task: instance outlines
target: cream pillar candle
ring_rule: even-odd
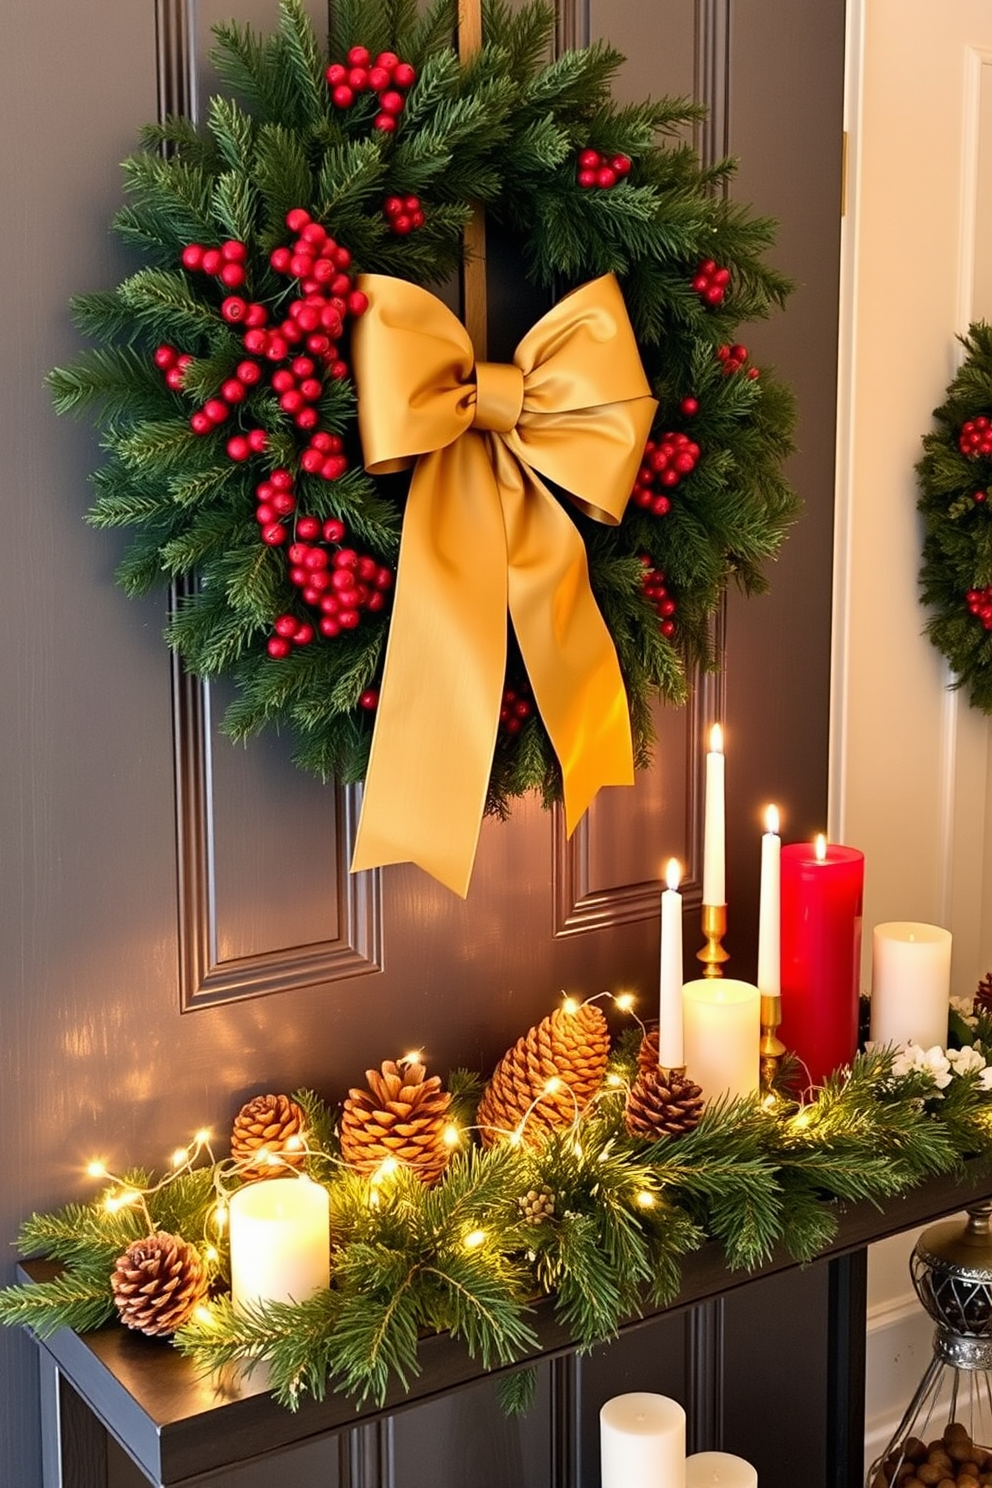
[[[897,1045],[912,1041],[926,1048],[947,1043],[950,993],[951,932],[930,924],[910,922],[889,922],[875,926],[873,933],[871,1014],[871,1039],[877,1043]]]
[[[761,994],[766,997],[780,996],[781,972],[781,931],[780,927],[781,877],[781,839],[779,835],[779,813],[774,805],[768,807],[766,815],[766,830],[762,837],[761,851],[757,983]]]
[[[670,859],[666,871],[667,888],[661,897],[660,1000],[659,1035],[659,1066],[666,1069],[678,1068],[684,1064],[682,995],[683,975],[682,914],[682,895],[678,892],[681,872],[678,860]]]
[[[718,724],[712,726],[705,764],[704,838],[703,871],[703,905],[723,906],[726,902],[725,877],[725,762],[722,728]]]
[[[693,1454],[687,1458],[685,1483],[687,1488],[757,1488],[758,1480],[756,1469],[744,1459],[728,1453],[713,1451]]]
[[[715,1100],[724,1095],[734,1098],[752,1093],[759,1088],[760,996],[757,986],[733,979],[713,978],[690,981],[683,987],[683,1019],[685,1063],[688,1076],[701,1087],[706,1100]]]
[[[686,1418],[682,1406],[668,1397],[646,1392],[634,1392],[612,1398],[603,1405],[600,1412],[601,1474],[602,1488],[685,1488],[685,1448]]]
[[[302,1301],[329,1284],[329,1198],[326,1189],[306,1178],[293,1177],[260,1181],[243,1187],[231,1196],[229,1207],[232,1297],[235,1308],[249,1303]]]

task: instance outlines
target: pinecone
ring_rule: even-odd
[[[521,1132],[522,1140],[534,1146],[550,1129],[571,1123],[585,1108],[602,1086],[609,1052],[609,1034],[605,1018],[599,1008],[587,1002],[573,1011],[560,1007],[527,1032],[502,1058],[483,1094],[477,1118],[484,1147],[490,1147],[513,1133],[526,1116]],[[548,1082],[556,1078],[559,1088],[547,1092]]]
[[[127,1327],[152,1336],[171,1334],[184,1323],[207,1295],[208,1281],[198,1251],[180,1237],[160,1231],[132,1243],[117,1259],[111,1280],[114,1301],[122,1323]]]
[[[641,1069],[628,1095],[625,1117],[626,1126],[630,1135],[648,1140],[678,1136],[693,1130],[700,1121],[705,1104],[701,1088],[679,1071],[662,1070],[655,1066]]]
[[[522,1217],[527,1224],[537,1225],[554,1216],[555,1208],[555,1197],[551,1189],[543,1188],[531,1189],[525,1195],[518,1197],[517,1202]]]
[[[264,1094],[255,1097],[242,1107],[235,1118],[231,1136],[231,1156],[240,1163],[248,1162],[263,1149],[277,1161],[264,1160],[241,1169],[243,1177],[253,1179],[286,1176],[286,1168],[300,1168],[305,1161],[306,1151],[299,1139],[304,1131],[306,1118],[303,1109],[294,1101],[284,1094]]]
[[[425,1184],[432,1184],[442,1176],[451,1154],[444,1137],[452,1095],[442,1088],[439,1076],[425,1077],[425,1068],[420,1063],[384,1061],[380,1073],[370,1069],[366,1074],[369,1090],[351,1089],[345,1102],[340,1125],[341,1152],[345,1161],[360,1173],[371,1174],[389,1157],[413,1169]]]
[[[658,1068],[659,1030],[653,1029],[645,1032],[638,1050],[638,1072],[642,1073]]]
[[[988,971],[980,981],[976,990],[974,1000],[974,1012],[992,1013],[992,971]]]

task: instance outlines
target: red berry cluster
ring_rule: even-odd
[[[518,735],[526,719],[534,713],[534,707],[531,690],[528,682],[525,677],[514,687],[508,687],[503,691],[499,716],[499,729],[510,736]]]
[[[718,347],[716,355],[723,365],[723,375],[728,376],[746,370],[746,376],[751,380],[759,378],[759,369],[755,366],[746,366],[749,354],[746,347],[740,344],[724,345]]]
[[[663,490],[674,488],[683,478],[694,470],[700,458],[700,446],[683,433],[667,432],[647,442],[630,499],[638,506],[650,511],[657,516],[664,516],[670,509],[670,500]]]
[[[415,195],[402,196],[390,196],[385,199],[383,205],[383,213],[392,232],[397,235],[404,236],[424,225],[425,215],[419,198]]]
[[[992,632],[992,584],[981,590],[972,589],[967,591],[965,597],[969,613],[979,618],[984,629]]]
[[[387,132],[395,130],[398,118],[405,106],[405,95],[417,78],[415,68],[391,52],[380,52],[374,60],[366,47],[356,45],[349,50],[346,64],[334,63],[326,69],[326,78],[334,105],[342,110],[350,108],[358,95],[370,90],[378,95],[379,112],[374,119],[374,127]]]
[[[586,148],[578,153],[576,182],[583,188],[609,189],[630,173],[631,161],[626,155],[619,154],[608,157],[591,148]]]
[[[295,539],[287,549],[290,581],[299,589],[303,602],[320,613],[316,629],[325,637],[332,638],[359,625],[362,611],[374,613],[383,609],[394,580],[393,571],[371,556],[342,545],[347,534],[345,524],[338,518],[321,519],[311,515],[297,515],[295,522]],[[289,656],[293,646],[309,645],[317,633],[311,622],[286,612],[274,622],[275,633],[267,643],[268,654],[277,660]],[[291,486],[282,488],[287,496],[293,496]],[[273,472],[273,476],[286,475],[290,472]],[[375,706],[365,701],[360,705],[367,708]]]
[[[156,366],[163,372],[167,386],[174,391],[182,391],[184,372],[194,359],[190,354],[181,354],[173,347],[163,343],[155,350],[153,358]]]
[[[695,274],[691,281],[691,287],[703,300],[705,304],[715,306],[721,303],[726,293],[731,278],[729,269],[720,266],[712,259],[702,260],[698,266]]]
[[[970,458],[975,458],[992,455],[992,420],[984,415],[979,415],[963,424],[959,433],[958,444],[961,453]]]
[[[667,638],[671,638],[675,630],[674,616],[677,606],[666,585],[665,573],[657,568],[649,554],[642,554],[640,560],[643,568],[642,585],[644,594],[651,604],[659,618],[659,630]]]
[[[219,279],[224,286],[232,289],[241,287],[246,281],[247,246],[238,240],[228,240],[217,248],[208,248],[193,242],[183,249],[182,264],[190,272],[201,272]]]

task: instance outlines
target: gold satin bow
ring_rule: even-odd
[[[401,469],[417,456],[406,506],[391,627],[352,870],[411,860],[464,897],[468,891],[496,740],[506,661],[506,616],[509,611],[538,708],[561,765],[569,834],[601,786],[634,782],[629,710],[615,649],[590,588],[585,544],[566,511],[537,473],[557,483],[586,514],[614,526],[622,518],[655,410],[619,286],[610,274],[567,295],[523,337],[510,364],[477,363],[465,328],[439,299],[408,281],[368,274],[357,281],[370,303],[353,331],[352,354],[365,467],[375,474]]]

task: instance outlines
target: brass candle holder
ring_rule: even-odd
[[[715,978],[723,976],[723,964],[731,958],[721,943],[727,927],[727,912],[726,905],[711,905],[703,904],[701,918],[702,932],[706,941],[705,946],[697,953],[697,957],[704,965],[703,978]]]
[[[786,1047],[776,1034],[782,1017],[781,999],[780,995],[769,995],[761,994],[760,1006],[761,1035],[759,1048],[760,1062],[760,1082],[762,1091],[767,1093],[773,1090],[776,1081],[781,1060],[786,1051]]]

